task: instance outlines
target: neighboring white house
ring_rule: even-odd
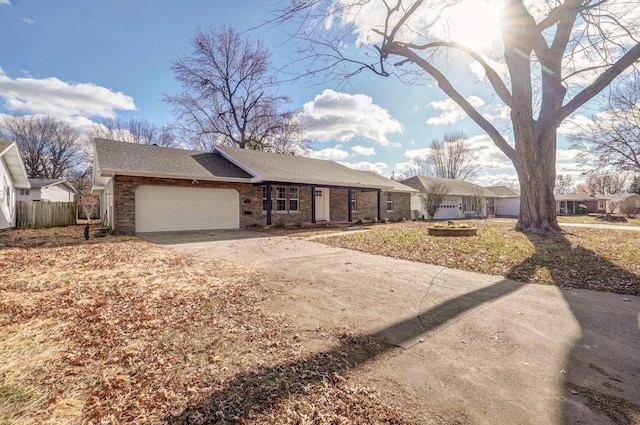
[[[493,199],[493,212],[489,211],[489,214],[502,217],[519,217],[520,201],[520,193],[518,190],[505,186],[494,186],[486,188],[496,196]],[[491,205],[491,199],[489,199],[489,205]]]
[[[420,217],[428,217],[423,205],[423,196],[429,192],[429,187],[433,184],[441,183],[447,186],[449,191],[436,213],[433,219],[457,219],[477,217],[486,217],[488,211],[491,215],[494,204],[495,194],[486,188],[467,181],[451,179],[446,179],[424,176],[416,176],[400,182],[419,191],[411,196],[411,208],[413,216]],[[474,208],[477,204],[481,205],[481,210],[477,213]]]
[[[16,192],[22,189],[28,189],[30,186],[23,159],[16,143],[4,140],[0,140],[0,229],[13,228],[16,224],[16,203],[17,199]]]
[[[56,179],[42,179],[35,178],[29,179],[30,183],[30,188],[19,189],[18,200],[21,201],[39,201],[62,202],[74,202],[76,191],[74,187],[69,183],[67,179],[62,178]]]
[[[608,212],[617,214],[620,213],[624,214],[628,212],[633,212],[640,213],[640,195],[633,193],[624,193],[626,194],[615,195],[611,195],[609,202]]]

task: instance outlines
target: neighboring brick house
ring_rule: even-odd
[[[93,191],[100,194],[103,223],[120,233],[241,228],[259,225],[315,223],[322,221],[352,222],[361,219],[410,219],[410,196],[416,190],[373,173],[351,169],[335,162],[296,156],[276,154],[237,148],[219,147],[209,153],[96,139],[94,148]]]
[[[575,214],[578,207],[582,205],[586,208],[588,213],[607,213],[607,206],[611,196],[607,196],[593,195],[585,193],[570,193],[568,194],[555,194],[556,208],[556,212],[561,215],[571,215]]]

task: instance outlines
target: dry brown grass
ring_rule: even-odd
[[[12,231],[0,234],[0,363],[0,424],[22,424],[223,423],[234,416],[240,423],[299,423],[316,418],[315,423],[405,423],[402,413],[381,403],[375,393],[349,381],[347,356],[339,353],[306,354],[303,339],[292,332],[283,316],[262,310],[261,301],[281,296],[264,277],[248,266],[217,260],[203,260],[179,255],[133,237],[109,237],[84,241],[82,226],[61,229]],[[353,341],[355,352],[372,344]]]
[[[636,295],[640,295],[640,233],[636,231],[567,227],[570,233],[564,235],[542,234],[526,234],[514,231],[515,220],[469,220],[468,224],[478,228],[478,237],[444,237],[428,235],[427,229],[434,223],[424,222],[411,222],[377,226],[368,232],[336,236],[317,240],[331,245],[399,258],[488,274],[505,276],[519,281],[551,284],[571,288],[582,288]]]

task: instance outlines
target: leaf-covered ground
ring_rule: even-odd
[[[441,237],[428,235],[427,229],[433,223],[419,222],[408,222],[374,227],[368,232],[344,235],[319,239],[317,241],[336,246],[399,258],[489,274],[504,276],[520,281],[553,284],[563,287],[582,288],[636,295],[640,295],[640,232],[632,231],[569,227],[566,235],[539,234],[529,235],[512,230],[516,222],[508,220],[468,221],[468,223],[479,228],[477,237]]]
[[[385,403],[375,390],[360,386],[350,378],[351,360],[363,352],[374,353],[381,349],[378,342],[339,334],[328,335],[328,343],[343,348],[310,354],[305,348],[305,338],[294,333],[284,317],[261,309],[261,301],[280,296],[267,279],[246,265],[185,257],[133,237],[107,237],[84,242],[82,226],[64,229],[24,230],[0,233],[0,419],[0,424],[105,424],[144,423],[345,424],[354,423],[407,424],[407,413]]]

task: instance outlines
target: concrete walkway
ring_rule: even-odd
[[[623,230],[640,231],[640,226],[630,226],[607,224],[595,224],[573,223],[560,223],[560,227],[578,227],[600,229]]]
[[[518,283],[498,276],[489,276],[325,246],[308,240],[254,234],[247,238],[212,237],[211,241],[164,241],[161,234],[148,238],[184,253],[208,257],[255,262],[280,296],[266,303],[266,308],[285,313],[291,318],[304,346],[310,351],[334,349],[318,329],[336,329],[369,334],[396,347],[380,356],[359,360],[357,373],[385,394],[400,397],[428,424],[432,411],[461,423],[482,424],[585,424],[640,423],[640,297],[581,290],[564,290],[551,286]]]

